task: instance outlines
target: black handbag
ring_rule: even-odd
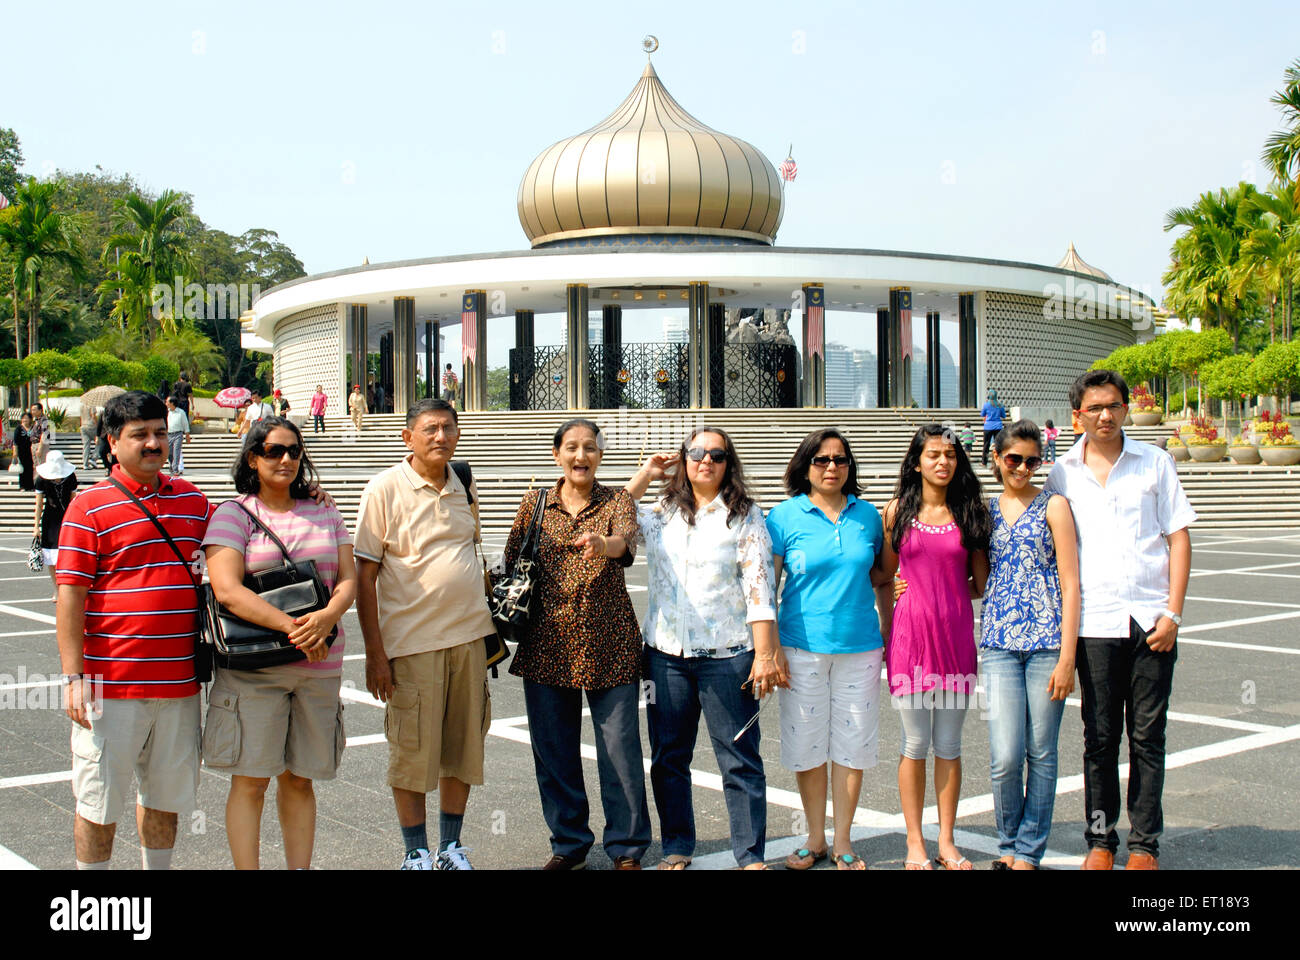
[[[245,621],[228,611],[217,599],[209,583],[204,589],[207,598],[202,610],[204,637],[212,646],[216,664],[226,669],[251,670],[306,661],[306,655],[290,641],[287,634]],[[258,573],[246,573],[242,584],[272,606],[295,618],[322,609],[330,602],[330,596],[314,560],[294,562],[285,546],[274,533],[241,503],[236,503],[276,546],[282,554],[282,566]],[[337,634],[337,625],[326,638],[327,646],[332,646]]]
[[[486,667],[490,669],[494,678],[498,676],[497,667],[511,655],[511,651],[500,633],[494,629],[493,633],[484,637]],[[450,465],[465,488],[468,504],[472,507],[475,501],[471,488],[472,480],[472,471],[467,461],[451,461]],[[475,545],[483,569],[485,597],[491,609],[491,599],[492,583],[485,559],[482,554],[481,547],[476,541]]]
[[[539,494],[530,522],[521,542],[519,553],[515,561],[493,585],[489,599],[489,605],[493,619],[501,636],[521,642],[526,640],[537,578],[540,572],[538,558],[543,520],[548,490],[542,489]]]

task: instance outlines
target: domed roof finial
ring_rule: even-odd
[[[654,35],[646,35],[642,41],[642,46],[648,57],[658,49],[659,42]]]

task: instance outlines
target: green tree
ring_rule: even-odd
[[[1221,415],[1224,421],[1224,436],[1228,437],[1228,413],[1232,405],[1237,405],[1239,418],[1238,434],[1241,432],[1240,413],[1243,399],[1254,391],[1254,377],[1251,367],[1253,358],[1243,354],[1230,354],[1206,364],[1201,371],[1201,380],[1205,391],[1210,397],[1221,401]]]
[[[24,160],[19,139],[15,131],[9,128],[0,128],[0,193],[12,202],[21,181],[20,172]]]
[[[1213,361],[1232,352],[1232,342],[1227,332],[1221,329],[1209,329],[1198,332],[1189,332],[1179,337],[1170,346],[1170,364],[1186,376],[1191,376],[1196,384],[1198,409],[1202,407],[1202,389],[1198,371]]]
[[[180,371],[178,364],[172,360],[153,352],[144,358],[142,362],[145,369],[147,389],[157,391],[162,382],[166,381],[169,385],[173,385],[177,379]]]
[[[30,375],[40,384],[44,385],[47,395],[49,388],[63,380],[73,377],[76,372],[76,361],[66,354],[56,350],[46,349],[30,355],[25,361]]]
[[[166,189],[159,197],[151,201],[140,194],[129,194],[116,203],[114,226],[117,232],[106,241],[101,255],[106,258],[114,251],[122,251],[115,267],[120,273],[122,261],[132,261],[138,279],[146,283],[150,292],[159,284],[172,289],[178,281],[183,288],[193,265],[191,250],[194,235],[202,226],[191,210],[191,199],[188,194]],[[159,318],[164,331],[173,331],[184,305],[175,304]],[[152,331],[146,327],[145,336],[151,339]]]
[[[1286,409],[1286,404],[1291,394],[1300,388],[1300,341],[1271,343],[1256,356],[1252,368],[1254,379],[1253,392],[1272,396],[1279,404],[1278,409]]]
[[[1286,67],[1282,89],[1276,92],[1270,101],[1279,108],[1283,118],[1283,127],[1272,134],[1266,141],[1263,158],[1269,165],[1278,181],[1290,185],[1293,193],[1300,199],[1300,57]]]
[[[69,354],[75,363],[75,371],[73,375],[81,384],[84,389],[88,390],[94,387],[108,384],[115,385],[123,385],[127,378],[125,362],[117,357],[108,354],[84,349]]]
[[[0,358],[0,385],[12,390],[21,386],[31,379],[31,373],[26,361],[14,358]]]
[[[487,410],[508,410],[510,405],[509,374],[509,367],[503,366],[495,368],[489,368],[487,372]]]
[[[155,355],[165,358],[180,370],[190,373],[195,379],[195,385],[202,385],[219,377],[224,362],[220,348],[199,330],[194,321],[187,321],[171,333],[163,333],[154,341],[152,349]]]

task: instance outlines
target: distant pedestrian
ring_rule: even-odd
[[[78,482],[72,464],[68,462],[60,451],[54,450],[48,455],[45,463],[36,468],[35,488],[36,492],[33,528],[33,537],[39,539],[45,565],[54,588],[54,599],[57,604],[57,586],[55,578],[58,555],[59,536],[65,514],[76,492]]]
[[[1006,415],[1006,410],[1000,403],[996,390],[990,389],[988,395],[988,400],[981,409],[981,415],[983,419],[983,436],[982,465],[987,467],[990,444],[993,438],[1002,428]]]
[[[31,405],[30,410],[32,421],[32,456],[35,466],[42,464],[52,445],[55,434],[53,424],[45,414],[42,403],[36,402]]]
[[[1056,440],[1060,433],[1059,429],[1055,427],[1052,420],[1048,419],[1045,423],[1044,436],[1046,447],[1046,461],[1050,463],[1055,462],[1056,458]]]
[[[442,398],[450,403],[454,404],[457,396],[458,380],[451,363],[447,363],[442,378],[442,385],[443,387]]]
[[[322,385],[317,384],[309,403],[309,411],[313,418],[315,434],[324,432],[324,414],[328,401],[328,397],[324,391]]]
[[[962,427],[960,437],[961,445],[969,456],[973,452],[974,432],[971,425],[967,424]]]
[[[191,437],[189,421],[185,413],[179,406],[179,399],[173,396],[166,399],[167,415],[167,438],[171,473],[178,476],[183,474],[183,445],[189,442]]]
[[[171,383],[164,377],[160,383],[155,395],[165,403],[167,399],[173,395],[173,389]]]
[[[19,426],[15,429],[14,438],[14,447],[20,464],[19,489],[25,491],[34,491],[34,449],[36,436],[33,421],[30,413],[24,412],[21,417]]]
[[[189,416],[191,411],[191,400],[193,389],[187,374],[182,371],[171,393],[178,398],[180,408]]]
[[[362,390],[359,382],[353,386],[353,391],[348,400],[348,408],[355,429],[359,433],[362,428],[364,417],[369,411],[366,397]]]
[[[82,469],[89,469],[93,467],[96,447],[97,409],[90,407],[82,411],[80,430],[82,441]]]
[[[383,413],[387,412],[387,395],[382,381],[375,384],[374,392],[375,394],[375,412],[379,413]]]

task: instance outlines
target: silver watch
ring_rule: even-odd
[[[85,673],[75,673],[73,674],[62,674],[60,678],[61,685],[67,686],[66,685],[75,681],[84,679]]]
[[[1166,609],[1163,613],[1162,616],[1167,618],[1174,622],[1177,627],[1182,627],[1182,617],[1171,610]]]

